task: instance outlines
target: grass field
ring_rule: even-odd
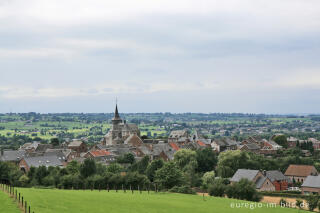
[[[13,199],[9,198],[9,196],[2,191],[0,189],[0,213],[19,213],[21,212],[17,205],[17,203],[15,203]]]
[[[239,202],[246,203],[246,201],[239,201],[225,198],[205,197],[205,202],[201,196],[195,195],[189,195],[169,193],[158,193],[150,192],[150,195],[145,192],[141,194],[136,191],[133,194],[127,190],[127,194],[122,191],[117,192],[113,191],[92,191],[88,190],[84,191],[69,190],[47,189],[21,188],[20,191],[36,213],[106,213],[104,212],[113,213],[128,213],[181,213],[202,213],[215,212],[220,213],[224,212],[231,213],[260,212],[262,213],[267,212],[291,213],[299,211],[297,209],[293,209],[277,207],[270,208],[264,207],[251,210],[247,208],[231,208],[229,204]]]

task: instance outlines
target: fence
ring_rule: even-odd
[[[17,201],[20,208],[21,207],[24,211],[24,213],[31,213],[31,208],[30,204],[24,199],[23,195],[19,192],[18,191],[14,186],[9,184],[7,181],[3,180],[2,182],[1,180],[0,186],[1,190],[7,193],[8,193],[11,198],[15,199],[16,203]],[[34,211],[32,211],[32,213],[34,213]]]

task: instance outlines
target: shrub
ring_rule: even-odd
[[[319,198],[317,196],[311,195],[309,196],[308,196],[306,200],[307,200],[309,210],[312,211],[318,206],[318,204]]]
[[[55,180],[53,176],[45,176],[47,177],[43,178],[42,183],[44,186],[54,186],[55,184]]]
[[[171,192],[177,193],[188,194],[196,194],[195,189],[194,191],[191,187],[187,186],[182,186],[178,187],[180,186],[176,186],[172,188],[168,191]]]
[[[223,197],[225,193],[227,185],[226,187],[226,185],[221,182],[223,181],[216,181],[211,185],[209,187],[208,192],[210,196],[214,196]]]
[[[22,187],[26,187],[28,185],[29,179],[26,175],[22,175],[19,179],[19,182]]]
[[[298,199],[296,201],[296,205],[300,210],[302,208],[303,202],[302,200]]]
[[[283,198],[281,198],[279,202],[279,205],[282,207],[286,207],[287,205],[287,201]]]

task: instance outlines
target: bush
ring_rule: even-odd
[[[223,197],[225,193],[227,187],[226,185],[221,182],[223,181],[216,181],[211,185],[209,187],[208,192],[210,196],[214,196]]]
[[[168,191],[171,192],[177,193],[188,194],[196,194],[196,191],[191,188],[192,187],[186,186],[176,186],[172,188]]]
[[[28,185],[29,179],[26,175],[22,175],[19,179],[20,186],[25,187]]]
[[[287,201],[283,198],[281,198],[279,202],[279,205],[282,207],[286,207],[287,205]]]
[[[302,200],[298,199],[296,201],[296,205],[300,210],[302,208],[303,202]],[[319,209],[320,209],[320,208],[319,207]]]
[[[44,186],[54,186],[55,184],[55,180],[53,176],[45,176],[47,177],[43,178],[42,183]]]
[[[308,196],[306,200],[307,200],[309,210],[312,211],[318,206],[318,204],[319,198],[317,196],[311,195],[309,196]]]

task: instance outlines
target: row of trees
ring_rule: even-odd
[[[41,166],[37,168],[31,167],[27,173],[23,174],[15,164],[0,162],[0,178],[11,181],[9,182],[16,186],[41,186],[63,188],[67,189],[74,188],[78,189],[89,188],[115,188],[130,187],[135,188],[142,187],[146,188],[150,186],[163,190],[168,190],[174,187],[183,187],[189,189],[194,186],[201,186],[203,173],[213,170],[217,162],[216,155],[209,149],[195,151],[189,150],[179,150],[175,155],[175,160],[168,162],[158,159],[150,161],[148,155],[136,162],[132,154],[126,154],[118,158],[116,163],[111,164],[107,166],[97,163],[92,159],[87,159],[81,164],[75,161],[70,162],[65,168],[55,167],[49,167]],[[179,191],[180,189],[174,188]]]

